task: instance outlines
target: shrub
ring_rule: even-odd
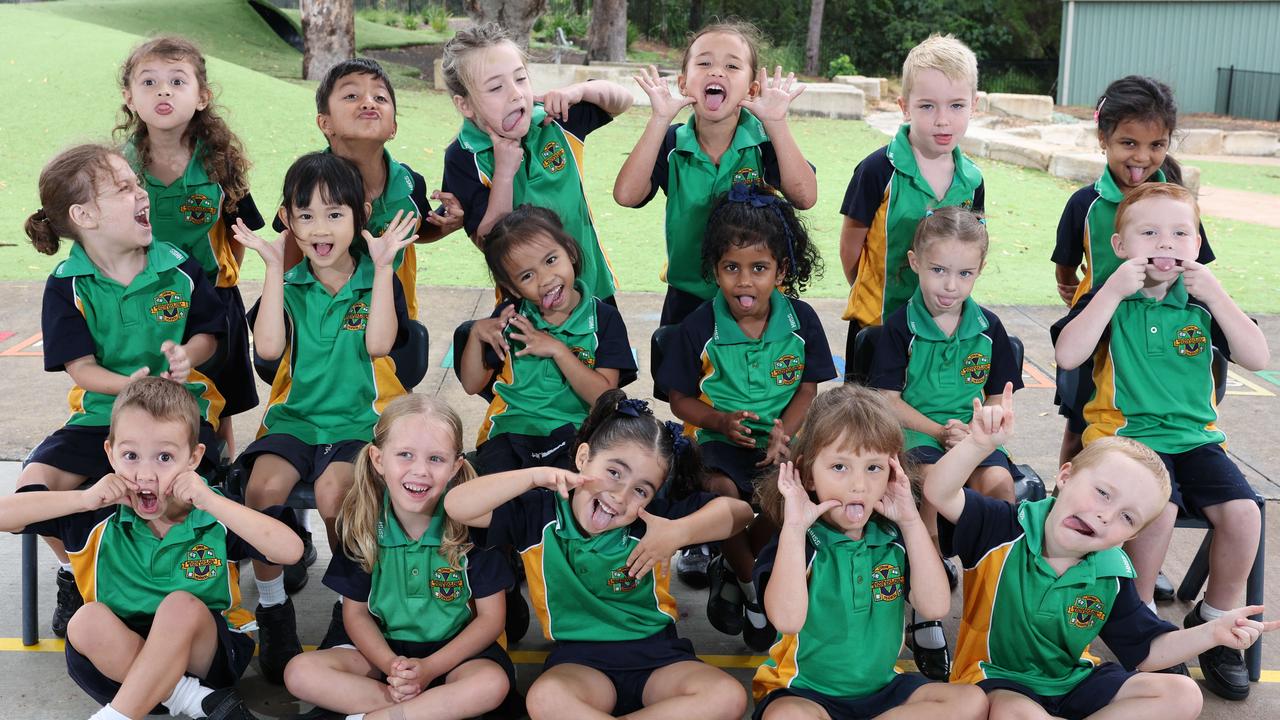
[[[430,4],[424,10],[422,14],[422,19],[435,33],[442,34],[446,32],[448,28],[449,12],[447,8],[444,4]]]
[[[826,77],[833,78],[839,75],[857,75],[856,69],[850,58],[847,54],[842,54],[831,60],[828,66]]]

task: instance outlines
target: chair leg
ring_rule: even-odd
[[[39,642],[38,629],[38,593],[37,536],[33,534],[23,534],[22,539],[22,641],[24,646],[33,646]]]
[[[1183,602],[1192,602],[1197,598],[1207,578],[1209,561],[1209,551],[1214,531],[1210,528],[1206,531],[1203,541],[1177,590],[1177,598]]]
[[[1261,530],[1254,563],[1247,581],[1246,594],[1246,605],[1263,605],[1264,599],[1265,539],[1266,535],[1265,506],[1265,501],[1260,499],[1258,503],[1261,521]],[[1262,637],[1246,650],[1246,662],[1251,682],[1257,682],[1260,678],[1262,658]],[[1251,618],[1262,622],[1263,616],[1259,614]]]

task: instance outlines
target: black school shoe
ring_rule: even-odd
[[[267,607],[259,606],[255,612],[258,628],[258,662],[260,671],[264,679],[275,685],[283,685],[283,674],[285,667],[291,659],[303,651],[297,634],[295,610],[291,599],[287,599],[285,604]]]
[[[332,607],[330,622],[318,649],[327,649],[343,645],[353,645],[345,629],[341,601],[335,601]]]
[[[527,633],[531,620],[529,607],[520,590],[520,584],[518,583],[506,592],[505,632],[507,643],[512,644],[519,642]]]
[[[675,563],[677,578],[688,587],[695,589],[707,588],[709,584],[708,568],[711,558],[711,550],[708,545],[704,544],[680,550]]]
[[[914,633],[918,630],[929,627],[942,627],[942,623],[936,620],[915,623],[907,625],[905,632],[905,644],[911,650],[918,669],[922,675],[931,680],[942,682],[948,682],[951,666],[951,659],[948,646],[944,643],[943,647],[935,649],[916,647],[914,640]]]
[[[1200,654],[1199,661],[1206,687],[1215,694],[1227,700],[1240,701],[1248,698],[1250,687],[1248,672],[1241,651],[1223,646],[1216,646]],[[1184,628],[1189,629],[1205,623],[1200,611],[1203,601],[1196,604],[1184,619]]]
[[[1172,583],[1166,575],[1161,571],[1158,575],[1155,583],[1153,600],[1157,603],[1163,604],[1172,602],[1175,598],[1175,589]]]
[[[714,628],[727,635],[738,635],[743,632],[744,618],[744,597],[734,572],[729,568],[722,555],[717,555],[708,565],[708,574],[710,586],[706,611],[708,619]]]
[[[289,595],[294,595],[305,587],[309,580],[308,570],[317,560],[317,554],[310,531],[300,531],[298,535],[302,538],[304,545],[303,555],[298,562],[284,567],[283,571],[285,592]]]
[[[750,619],[744,616],[742,633],[745,644],[751,649],[758,652],[767,651],[775,642],[778,636],[775,627],[766,619],[764,627],[756,627]],[[764,615],[762,604],[754,604],[747,602],[744,606],[744,610]]]
[[[57,587],[56,605],[51,622],[53,633],[60,638],[65,638],[68,624],[71,618],[84,602],[76,584],[73,573],[60,568],[56,575]]]
[[[245,706],[242,699],[237,694],[234,688],[223,688],[214,691],[203,699],[201,703],[201,709],[209,720],[258,720]]]

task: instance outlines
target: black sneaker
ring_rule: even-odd
[[[745,612],[742,631],[745,644],[751,649],[758,652],[766,651],[774,644],[778,637],[777,631],[766,617],[764,627],[756,627],[749,616],[752,612],[764,617],[764,611],[761,604],[755,604],[747,602],[743,604]]]
[[[945,643],[945,636],[943,648],[934,649],[919,647],[914,643],[914,633],[918,630],[929,627],[941,627],[942,623],[936,620],[910,624],[906,627],[905,636],[906,647],[911,650],[918,669],[922,675],[931,680],[942,682],[948,681],[951,667],[951,660],[949,649]]]
[[[285,566],[283,571],[285,592],[290,595],[294,595],[305,587],[309,580],[308,568],[315,564],[317,557],[311,534],[306,531],[302,531],[298,534],[303,539],[304,547],[303,555],[297,563]]]
[[[303,651],[297,634],[295,610],[291,599],[287,599],[285,604],[267,607],[259,606],[256,612],[258,631],[258,663],[263,678],[275,685],[283,685],[283,674],[285,667],[291,659]]]
[[[709,584],[708,569],[711,558],[711,551],[708,545],[703,545],[682,549],[678,555],[675,563],[677,578],[687,586],[696,589],[707,588]]]
[[[341,601],[335,601],[332,608],[330,622],[318,649],[327,649],[342,645],[353,645],[345,629]]]
[[[1153,672],[1164,674],[1183,675],[1181,676],[1191,677],[1188,667],[1185,662],[1168,667]]]
[[[1249,676],[1241,651],[1224,646],[1216,646],[1198,655],[1206,687],[1215,694],[1227,700],[1239,701],[1247,698],[1250,691]],[[1196,604],[1184,619],[1184,628],[1188,629],[1205,623],[1200,614],[1202,601]]]
[[[707,605],[707,617],[714,628],[727,635],[738,635],[743,632],[744,616],[744,597],[735,574],[727,565],[722,555],[718,555],[709,562],[708,571],[710,587]]]
[[[245,706],[242,699],[237,694],[234,688],[229,687],[215,690],[201,701],[201,709],[209,720],[258,720]]]
[[[516,584],[513,588],[506,592],[506,612],[505,627],[506,639],[509,644],[517,643],[524,637],[528,630],[530,623],[530,612],[529,607],[520,590],[520,585]]]
[[[1166,575],[1161,571],[1156,580],[1154,588],[1154,602],[1163,604],[1172,602],[1175,598],[1175,589],[1172,583]]]
[[[73,573],[59,568],[56,576],[57,584],[57,600],[51,623],[53,633],[60,638],[65,638],[68,624],[71,618],[78,609],[83,606],[83,598],[79,591]]]

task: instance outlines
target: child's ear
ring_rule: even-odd
[[[316,116],[316,125],[325,137],[332,137],[333,134],[331,128],[331,119],[328,113],[318,113]]]
[[[761,86],[759,80],[753,80],[750,85],[748,91],[748,99],[754,99],[759,97],[761,90]]]
[[[68,213],[69,219],[78,227],[87,229],[97,227],[97,219],[95,211],[85,204],[75,204],[70,207]]]
[[[277,216],[287,230],[291,230],[289,219],[290,221],[288,210],[282,205],[277,212]]]
[[[364,216],[367,218],[371,217],[372,210],[372,206],[370,202],[366,201],[364,204]]]
[[[1055,495],[1071,481],[1072,474],[1073,470],[1072,463],[1068,461],[1061,466],[1055,479]]]
[[[1111,245],[1114,253],[1118,258],[1127,259],[1127,255],[1124,252],[1124,244],[1121,236],[1118,232],[1112,234],[1111,241]]]
[[[189,458],[187,470],[194,471],[199,465],[204,455],[206,448],[203,443],[197,443],[194,448]]]
[[[384,472],[381,454],[381,449],[374,444],[370,444],[368,450],[368,454],[370,462],[374,470],[379,476],[383,476]]]
[[[130,111],[135,112],[136,111],[132,104],[132,94],[130,88],[125,88],[121,91],[123,100],[126,106]]]
[[[905,120],[910,120],[910,113],[908,107],[907,99],[904,95],[897,98],[897,104],[901,111]]]
[[[199,93],[199,100],[196,107],[197,111],[202,111],[208,107],[212,100],[212,92],[207,88],[202,88]]]
[[[918,264],[918,257],[913,250],[908,250],[907,257],[910,269],[918,275],[920,275]]]
[[[584,442],[578,448],[575,455],[575,466],[578,471],[581,471],[585,466],[590,456],[590,449],[588,444]]]
[[[682,96],[687,96],[686,87],[686,76],[682,73],[676,75],[678,93]]]
[[[468,97],[459,95],[453,95],[451,99],[458,112],[465,118],[474,122],[476,118],[475,113],[470,104]]]
[[[1097,137],[1099,146],[1104,154],[1106,149],[1107,140],[1104,134],[1100,128],[1097,132]]]

